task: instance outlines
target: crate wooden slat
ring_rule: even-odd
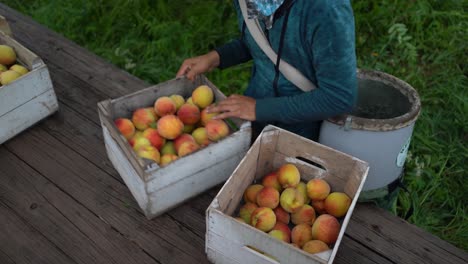
[[[28,68],[29,72],[12,82],[6,85],[0,86],[0,144],[1,144],[29,127],[42,119],[58,110],[58,104],[48,69],[44,62],[36,55],[12,38],[10,29],[5,19],[0,15],[0,44],[11,46],[17,55],[17,61],[22,65]]]
[[[210,260],[214,263],[263,263],[267,264],[288,263],[332,263],[338,249],[346,228],[351,216],[369,169],[368,164],[365,162],[274,126],[267,126],[262,132],[208,208],[206,215],[207,230],[205,250]],[[306,181],[315,178],[323,178],[329,183],[333,191],[346,192],[352,199],[352,203],[341,224],[341,229],[337,241],[331,250],[313,255],[274,238],[264,232],[260,231],[249,225],[238,221],[233,217],[242,199],[244,190],[254,182],[258,181],[269,172],[276,170],[285,163],[292,163],[297,166],[301,174],[301,180]]]
[[[162,168],[156,164],[144,160],[138,157],[125,139],[120,133],[114,124],[115,119],[121,117],[131,118],[133,111],[138,108],[152,106],[158,97],[178,94],[186,98],[190,97],[193,90],[200,85],[204,84],[209,86],[214,92],[216,101],[224,99],[225,95],[218,89],[204,76],[200,76],[196,81],[192,82],[185,78],[177,78],[136,92],[117,99],[103,101],[98,104],[98,110],[103,130],[104,140],[108,156],[112,163],[123,179],[144,213],[148,219],[155,217],[210,188],[225,181],[229,177],[249,148],[251,137],[251,123],[237,119],[231,119],[240,130],[232,131],[230,135],[219,142],[213,143],[204,148],[177,160]]]

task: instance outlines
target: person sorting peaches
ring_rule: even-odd
[[[241,32],[241,37],[203,55],[187,59],[182,64],[177,74],[193,81],[197,75],[211,71],[216,68],[223,69],[242,63],[253,60],[252,75],[244,95],[235,94],[209,108],[209,112],[219,112],[216,118],[221,119],[232,117],[253,121],[254,128],[261,129],[267,124],[272,124],[313,140],[317,140],[322,120],[350,112],[356,100],[357,90],[354,20],[352,8],[349,0],[234,0]],[[241,9],[242,4],[247,7],[248,19],[258,19],[262,31],[274,51],[281,60],[270,59],[257,43],[246,24]],[[317,89],[305,92],[288,79],[279,69],[282,62],[287,62],[305,76]]]

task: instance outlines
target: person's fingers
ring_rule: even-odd
[[[226,111],[228,112],[223,112],[219,114],[212,118],[215,119],[223,119],[231,117],[235,117],[240,118],[241,113],[239,112],[241,111]]]
[[[190,68],[192,63],[190,59],[188,59],[184,61],[181,66],[176,75],[176,77],[178,77],[182,76],[187,73],[187,72]]]

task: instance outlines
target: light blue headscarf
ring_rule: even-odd
[[[285,0],[247,0],[246,3],[247,3],[248,17],[251,18],[262,18],[271,16],[281,5],[284,1]]]

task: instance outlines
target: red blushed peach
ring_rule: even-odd
[[[169,97],[169,98],[173,100],[176,106],[176,110],[179,110],[180,108],[185,102],[184,98],[180,95],[176,94],[174,94]]]
[[[293,213],[300,209],[304,204],[304,199],[301,193],[296,190],[295,188],[287,188],[281,193],[280,200],[281,207],[286,211],[290,213]]]
[[[174,145],[176,152],[178,152],[180,147],[182,144],[183,143],[188,141],[195,142],[196,142],[194,138],[189,134],[182,134],[174,140]]]
[[[256,228],[265,232],[269,231],[275,226],[276,222],[276,217],[272,209],[270,208],[264,207],[260,207],[258,208],[252,212],[251,219],[251,225]]]
[[[329,194],[325,200],[325,209],[327,212],[329,214],[336,217],[340,217],[344,216],[347,212],[351,204],[351,198],[346,194],[342,192],[334,192]]]
[[[281,166],[277,173],[278,173],[278,181],[282,187],[283,188],[295,187],[299,184],[300,180],[300,173],[296,166],[293,164],[283,164],[285,165]]]
[[[229,133],[229,128],[227,124],[222,120],[209,120],[205,126],[207,133],[208,139],[212,141],[217,141],[222,139],[228,135]]]
[[[312,232],[311,230],[312,238],[315,239],[320,240],[329,245],[335,243],[338,237],[340,229],[340,225],[338,221],[335,217],[328,214],[324,214],[322,215],[318,216],[312,227]]]
[[[206,85],[202,85],[198,87],[192,92],[192,99],[193,103],[202,109],[206,108],[208,106],[213,103],[214,98],[214,94],[211,88]]]
[[[174,161],[178,159],[179,157],[177,155],[171,154],[165,154],[161,156],[160,166],[165,166]]]
[[[304,204],[308,204],[310,201],[310,199],[307,194],[307,190],[306,183],[305,183],[301,181],[296,187],[296,188],[304,197]]]
[[[208,121],[214,119],[212,118],[219,114],[218,112],[209,113],[207,112],[207,108],[206,108],[201,111],[201,117],[200,119],[202,126],[205,126]]]
[[[306,224],[299,224],[294,227],[291,232],[291,241],[296,244],[301,248],[305,245],[304,244],[311,240],[312,240],[312,229],[310,225]]]
[[[287,225],[288,223],[289,225],[290,218],[290,214],[286,211],[280,206],[279,206],[274,209],[274,211],[278,222],[281,222]]]
[[[156,126],[158,118],[155,113],[153,108],[139,108],[133,112],[132,119],[132,121],[136,128],[140,130],[144,130],[148,128],[156,128]]]
[[[292,214],[291,215],[291,222],[296,225],[304,223],[307,224],[312,225],[316,218],[315,210],[312,206],[305,204],[298,210]]]
[[[160,136],[157,130],[158,129],[148,128],[143,131],[142,136],[146,138],[150,141],[151,145],[156,148],[157,148],[159,152],[164,144],[165,144],[166,140],[166,139]]]
[[[278,174],[275,172],[273,172],[263,177],[262,181],[262,185],[263,185],[266,187],[271,187],[275,188],[279,192],[281,192],[282,188],[278,181]]]
[[[243,196],[246,203],[248,202],[256,204],[256,198],[259,191],[265,187],[259,184],[254,184],[249,186],[248,186],[244,192],[244,194]]]
[[[161,149],[161,151],[160,151],[162,155],[169,154],[177,155],[177,151],[175,149],[174,142],[172,141],[167,140],[166,142]]]
[[[140,137],[135,137],[130,144],[133,144],[133,146],[132,146],[135,151],[137,151],[141,148],[143,147],[152,146],[150,141],[146,138],[142,136],[138,136]]]
[[[178,111],[177,110],[177,115],[182,122],[187,125],[193,125],[197,123],[200,119],[200,111],[198,107],[194,105],[185,103],[187,104],[182,105]]]
[[[158,131],[161,136],[167,139],[174,139],[181,135],[183,130],[184,125],[183,124],[180,120],[179,118],[174,115],[165,115],[158,120],[157,125]]]
[[[148,159],[153,161],[159,164],[160,162],[160,154],[158,150],[154,147],[150,146],[146,146],[139,148],[137,151],[137,155],[140,157]]]
[[[279,192],[275,189],[271,187],[263,187],[258,193],[256,198],[257,204],[261,207],[267,207],[273,209],[277,207],[279,203]]]
[[[302,248],[305,251],[309,253],[314,254],[325,251],[330,249],[327,244],[319,240],[311,240],[307,242],[306,242]]]
[[[176,113],[177,109],[175,102],[173,100],[166,96],[165,96],[157,99],[154,104],[154,109],[157,115],[161,117],[167,115],[172,115]]]
[[[285,234],[287,241],[284,242],[290,243],[291,231],[287,225],[281,222],[278,222],[278,219],[275,225],[272,230],[278,230]]]
[[[315,201],[312,201],[311,204],[314,208],[316,212],[316,213],[321,214],[327,213],[325,207],[325,200],[319,200]]]
[[[135,127],[133,123],[129,119],[123,118],[119,118],[114,121],[114,122],[116,126],[118,129],[127,140],[131,139],[134,136],[135,132]]]
[[[186,141],[181,144],[178,151],[178,155],[179,157],[183,157],[198,150],[200,148],[198,144],[195,142],[190,141]]]
[[[202,127],[199,127],[192,132],[192,135],[196,142],[201,146],[206,146],[210,144],[211,142],[208,138],[206,131],[206,128]]]
[[[329,195],[330,191],[330,187],[328,183],[325,180],[321,179],[311,179],[307,184],[307,193],[310,199],[314,201],[317,200],[323,200]]]
[[[250,202],[245,204],[240,208],[239,214],[242,219],[247,223],[250,224],[251,222],[251,217],[252,213],[259,207],[255,204]]]

